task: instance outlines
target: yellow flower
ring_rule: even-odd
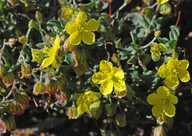
[[[96,19],[91,19],[87,22],[86,23],[87,16],[84,12],[80,11],[77,16],[76,20],[74,21],[70,21],[66,24],[65,28],[67,33],[70,34],[69,41],[72,45],[79,45],[81,41],[82,40],[85,44],[90,45],[94,43],[95,41],[95,34],[91,31],[96,31],[98,29],[99,25],[99,21],[94,20]]]
[[[167,64],[165,64],[161,65],[158,71],[159,76],[162,78],[167,78],[165,79],[165,83],[168,87],[172,88],[175,87],[179,85],[179,79],[183,82],[188,82],[190,79],[190,75],[188,71],[186,70],[189,66],[189,64],[188,60],[184,59],[185,60],[179,60],[176,58],[172,58],[174,57],[170,58],[167,62]]]
[[[157,90],[156,92],[158,93],[153,93],[151,94],[147,97],[147,101],[150,105],[154,105],[152,109],[152,113],[155,117],[159,117],[163,111],[164,114],[165,112],[165,115],[169,117],[173,117],[175,115],[175,111],[176,109],[174,105],[172,104],[177,104],[178,102],[178,101],[177,97],[171,94],[170,93],[168,88],[164,86],[160,86]]]
[[[105,60],[102,60],[100,63],[100,68],[101,72],[99,72],[95,73],[92,77],[92,81],[96,84],[101,84],[100,88],[100,92],[104,95],[111,94],[111,93],[113,90],[113,85],[114,87],[117,91],[122,91],[126,90],[126,87],[124,79],[124,71],[122,69],[114,67],[113,66],[111,63]]]
[[[47,53],[47,54],[49,57],[43,60],[42,65],[41,63],[41,67],[45,68],[46,67],[53,63],[55,59],[57,51],[60,47],[60,37],[57,37],[54,42],[53,46],[51,47]]]
[[[157,0],[158,3],[162,5],[163,4],[167,3],[169,0]]]
[[[97,92],[89,91],[85,92],[84,94],[78,93],[75,94],[75,99],[77,99],[77,102],[76,103],[78,107],[78,114],[81,115],[85,112],[87,112],[89,114],[94,111],[95,111],[99,108],[100,102],[99,98],[101,97],[101,94]]]
[[[35,61],[38,63],[42,63],[43,59],[44,59],[43,52],[39,50],[33,49],[31,51],[32,55],[32,59],[33,57],[32,62],[36,62]]]

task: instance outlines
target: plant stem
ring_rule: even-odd
[[[152,44],[153,44],[156,39],[156,37],[154,37],[149,43],[145,45],[140,47],[140,49],[143,49],[148,47]]]
[[[1,49],[0,58],[0,62],[2,65],[2,56],[6,43],[5,45],[6,41],[4,38],[3,47]]]

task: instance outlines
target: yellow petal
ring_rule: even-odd
[[[176,58],[170,57],[172,58],[169,58],[167,62],[167,66],[168,68],[171,67],[175,67],[179,64],[179,60]]]
[[[175,114],[175,110],[176,110],[174,105],[170,103],[166,103],[168,104],[165,104],[165,110],[164,108],[165,115],[169,117],[173,117]]]
[[[40,67],[44,68],[50,66],[48,65],[52,64],[55,59],[55,56],[50,56],[52,57],[49,57],[43,60],[43,61]]]
[[[77,25],[74,21],[70,21],[65,25],[65,29],[68,34],[72,34],[73,32],[78,31],[78,29]]]
[[[113,74],[114,76],[119,79],[124,79],[124,71],[123,70],[119,68],[114,67],[112,68]]]
[[[158,71],[158,73],[161,78],[165,78],[165,73],[167,69],[167,68],[166,64],[162,64],[164,65],[161,65]]]
[[[151,105],[155,105],[159,103],[159,96],[155,93],[151,93],[153,94],[148,95],[147,100],[147,102]]]
[[[80,105],[78,105],[78,114],[80,115],[84,114],[84,113],[86,110],[86,105],[84,103]]]
[[[178,69],[187,69],[189,66],[189,61],[185,59],[184,60],[180,60],[178,65]]]
[[[111,93],[113,90],[113,81],[111,80],[107,80],[101,84],[100,89],[101,94],[105,95],[110,94],[111,94]]]
[[[77,16],[77,17],[75,21],[78,25],[82,26],[85,22],[87,18],[87,16],[84,12],[80,11]]]
[[[108,77],[108,75],[104,73],[100,72],[95,73],[92,77],[92,81],[96,84],[100,84],[104,82]]]
[[[184,82],[188,82],[190,79],[190,75],[188,71],[184,69],[179,69],[178,72],[179,72],[178,76],[181,81]]]
[[[114,87],[117,91],[122,91],[126,90],[126,85],[124,80],[120,79],[114,77],[113,79]]]
[[[94,43],[95,41],[95,34],[93,32],[89,31],[83,31],[82,34],[82,40],[85,44],[90,45]]]
[[[169,89],[168,88],[164,86],[160,86],[159,88],[158,86],[157,93],[158,95],[164,98],[165,96],[166,98],[168,94],[169,96]]]
[[[178,102],[178,98],[177,97],[173,95],[170,95],[166,98],[168,98],[170,103],[175,104],[179,103]]]
[[[60,37],[57,37],[55,40],[53,45],[50,49],[48,53],[48,56],[55,56],[55,55],[57,51],[60,47]]]
[[[111,73],[112,71],[113,66],[112,63],[109,62],[105,60],[102,60],[100,63],[100,70],[105,73]]]
[[[154,105],[152,109],[152,114],[157,118],[160,116],[162,111],[163,107],[162,105]]]
[[[85,22],[84,28],[87,30],[92,31],[96,31],[99,27],[100,22],[95,20],[96,19],[90,19],[86,24]]]
[[[168,2],[170,0],[157,0],[158,3],[162,5],[163,4]]]
[[[179,85],[179,81],[177,75],[172,75],[174,74],[171,75],[166,77],[165,83],[168,87],[173,88]]]
[[[69,38],[70,44],[75,45],[79,45],[81,41],[81,36],[79,32],[80,31],[76,31],[72,33]]]

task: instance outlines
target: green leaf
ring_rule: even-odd
[[[36,47],[41,48],[43,48],[45,46],[49,46],[50,44],[46,42],[42,42],[44,43],[40,43],[36,44]]]
[[[87,10],[95,6],[96,5],[95,1],[92,1],[92,2],[85,4],[84,5],[86,10],[87,8]]]
[[[132,13],[128,16],[128,20],[132,21],[135,26],[139,26],[144,27],[146,26],[146,22],[142,16],[138,13]]]
[[[177,46],[177,41],[176,40],[172,40],[168,42],[168,45],[172,48],[170,49],[175,50],[176,44]]]
[[[178,41],[178,38],[180,34],[180,32],[179,28],[173,25],[171,27],[170,25],[171,31],[169,32],[169,36],[170,40],[174,40]]]
[[[160,7],[160,14],[165,15],[170,15],[171,13],[172,8],[170,4],[168,3],[164,3],[166,4],[162,4]]]
[[[159,43],[165,44],[169,42],[170,41],[166,38],[162,38],[160,37],[157,39]]]

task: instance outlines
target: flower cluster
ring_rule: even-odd
[[[87,112],[89,114],[95,111],[99,108],[100,102],[99,98],[101,97],[101,94],[97,92],[89,91],[85,92],[84,94],[80,93],[76,93],[75,95],[75,99],[77,99],[77,102],[76,103],[78,107],[77,106],[78,110],[78,114],[81,115],[85,112]]]
[[[177,58],[171,57],[167,62],[167,64],[165,64],[161,65],[158,71],[158,73],[161,78],[165,78],[165,83],[168,87],[173,88],[179,85],[179,79],[183,82],[188,82],[190,79],[190,75],[188,71],[186,70],[189,66],[189,61],[185,59],[183,60],[178,60]]]
[[[113,91],[113,87],[114,85],[115,90],[119,91],[123,91],[126,90],[126,86],[124,76],[124,72],[123,70],[119,68],[113,67],[112,63],[109,62],[105,60],[102,60],[100,63],[100,71],[102,72],[98,72],[93,75],[92,78],[93,83],[97,84],[101,84],[100,88],[100,92],[104,95],[111,94],[111,92]]]
[[[175,111],[176,109],[174,105],[172,104],[177,104],[178,102],[178,101],[177,97],[173,95],[170,93],[168,88],[164,86],[160,86],[157,90],[156,92],[158,93],[153,93],[151,94],[147,97],[147,101],[150,105],[154,105],[152,109],[152,113],[155,117],[159,117],[162,113],[166,113],[164,114],[169,117],[173,117],[175,115]]]
[[[81,43],[81,39],[85,44],[89,45],[93,44],[95,41],[95,34],[91,31],[96,31],[99,27],[99,21],[94,20],[96,19],[91,19],[87,22],[86,23],[87,17],[87,16],[84,12],[80,11],[77,16],[76,20],[74,21],[70,21],[66,24],[65,28],[67,33],[70,34],[69,40],[72,45],[79,45]]]

